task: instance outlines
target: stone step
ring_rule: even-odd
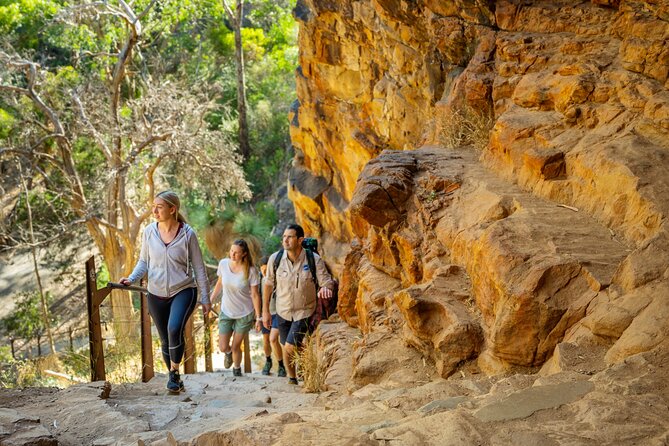
[[[554,408],[576,401],[595,388],[594,383],[587,381],[575,381],[549,385],[531,387],[513,393],[503,399],[484,406],[474,412],[474,416],[482,422],[496,422],[527,418],[539,410]]]

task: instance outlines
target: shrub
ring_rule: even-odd
[[[315,336],[310,334],[306,336],[302,347],[298,350],[297,357],[297,366],[304,381],[303,388],[307,393],[318,393],[326,390],[325,380],[326,372],[324,364],[319,359],[316,343]]]
[[[441,126],[441,132],[439,136],[439,142],[443,145],[454,148],[466,145],[471,145],[479,150],[483,150],[488,144],[490,131],[494,123],[494,120],[491,112],[487,110],[479,111],[465,105],[460,108],[453,108],[450,116],[442,121]]]

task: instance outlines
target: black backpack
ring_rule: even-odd
[[[309,319],[309,332],[313,333],[322,319],[327,319],[333,314],[337,312],[338,296],[338,281],[333,278],[333,296],[329,299],[322,299],[317,297],[316,308],[313,314]],[[302,242],[302,246],[305,251],[308,266],[317,291],[320,289],[316,269],[314,253],[318,253],[318,241],[314,238],[304,238]],[[276,271],[283,256],[284,251],[282,247],[276,254],[273,265],[273,271],[276,278]],[[275,286],[274,292],[277,290]]]

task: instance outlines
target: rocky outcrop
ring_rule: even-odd
[[[346,263],[342,289],[341,316],[366,333],[388,329],[433,360],[444,378],[466,361],[478,357],[478,365],[486,372],[495,373],[513,366],[536,367],[542,365],[561,341],[593,324],[598,302],[610,300],[617,271],[633,249],[590,216],[534,196],[482,167],[470,150],[448,151],[441,148],[426,148],[408,152],[385,151],[363,170],[351,206],[351,214],[363,243],[358,249],[359,261]],[[639,304],[624,314],[633,319],[644,306]],[[352,277],[357,277],[357,289],[348,284]],[[642,298],[629,296],[630,301],[640,302]],[[649,298],[654,294],[644,291],[643,296]],[[616,334],[609,332],[607,339],[612,340]],[[391,212],[394,218],[383,218]]]
[[[298,98],[291,116],[291,135],[298,154],[289,188],[299,219],[310,233],[328,241],[327,255],[341,277],[340,314],[367,338],[402,339],[403,348],[419,351],[443,377],[470,365],[492,374],[511,369],[553,371],[574,366],[581,351],[598,352],[588,366],[605,367],[656,347],[665,339],[669,321],[669,236],[666,223],[669,206],[669,11],[663,1],[597,1],[577,3],[558,1],[439,2],[300,0],[294,13],[300,22],[300,67],[297,74]]]

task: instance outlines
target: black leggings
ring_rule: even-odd
[[[171,370],[171,363],[180,364],[183,357],[185,344],[184,337],[184,329],[188,319],[195,309],[197,302],[197,288],[187,288],[168,299],[162,298],[149,294],[148,299],[148,309],[159,334],[161,341],[161,351],[168,370]]]

